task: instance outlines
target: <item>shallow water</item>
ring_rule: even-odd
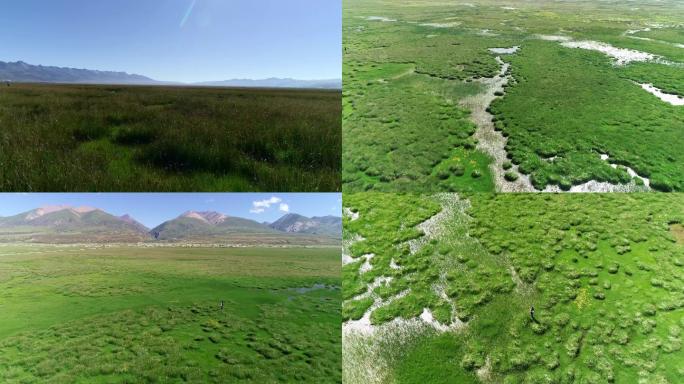
[[[496,54],[512,54],[516,53],[519,49],[521,47],[517,46],[512,46],[514,47],[506,48],[490,48],[489,51]]]
[[[549,41],[570,41],[571,39],[570,37],[561,35],[536,35],[537,38],[542,40]]]
[[[492,157],[493,161],[490,168],[498,192],[529,192],[536,191],[529,180],[529,176],[518,172],[517,166],[513,165],[512,170],[520,174],[518,180],[511,182],[504,178],[503,163],[508,160],[505,148],[507,140],[501,133],[495,130],[492,120],[493,116],[487,111],[488,106],[498,97],[496,93],[504,93],[504,86],[510,79],[508,72],[509,64],[504,62],[498,55],[495,60],[501,67],[499,73],[493,78],[477,79],[486,87],[484,92],[473,96],[469,96],[461,100],[460,104],[471,111],[471,119],[478,128],[474,136],[478,141],[477,148]],[[517,47],[501,48],[513,52],[517,51]]]
[[[565,41],[560,44],[565,47],[592,50],[603,53],[615,59],[615,64],[620,65],[625,65],[631,62],[636,62],[653,61],[659,58],[658,56],[645,52],[615,47],[605,43],[594,41]]]
[[[370,16],[366,17],[366,20],[371,21],[391,22],[395,22],[398,20],[380,16]]]
[[[310,292],[318,290],[340,290],[340,286],[328,285],[321,283],[316,283],[311,286],[305,287],[290,288],[290,290],[294,290],[296,292],[300,294],[304,294]]]
[[[423,23],[418,25],[423,26],[424,26],[436,28],[447,28],[459,26],[463,23],[460,22],[450,22],[446,23]]]
[[[642,180],[644,185],[640,186],[633,181],[627,184],[613,184],[606,182],[600,182],[595,180],[591,180],[585,183],[577,185],[573,185],[569,191],[571,193],[598,193],[621,192],[627,192],[650,191],[650,181],[648,178],[639,176],[632,168],[626,166],[622,166],[632,178],[637,178]],[[556,185],[549,185],[544,190],[544,192],[558,193],[563,191]],[[605,154],[600,154],[601,160],[608,162],[612,168],[618,168],[618,164],[612,163],[609,162],[609,155]]]
[[[680,106],[684,105],[684,97],[678,95],[666,93],[659,89],[653,86],[652,84],[643,83],[640,84],[641,88],[648,92],[657,97],[661,100],[672,105],[676,106]]]

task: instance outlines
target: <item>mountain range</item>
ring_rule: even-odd
[[[36,65],[32,65],[22,61],[14,62],[4,62],[0,61],[0,78],[2,81],[31,82],[64,83],[110,84],[139,84],[143,85],[160,83],[152,79],[141,75],[122,72],[104,71]]]
[[[0,242],[73,243],[124,243],[153,242],[212,243],[246,245],[329,245],[339,244],[341,237],[341,218],[333,216],[317,217],[310,218],[296,214],[287,214],[272,224],[264,223],[211,211],[189,211],[150,230],[130,215],[116,216],[94,207],[76,207],[64,205],[42,207],[8,217],[0,217]]]
[[[105,71],[28,64],[22,61],[14,62],[6,62],[0,61],[0,80],[4,81],[25,82],[56,83],[103,84],[146,85],[180,85],[226,87],[299,88],[341,89],[342,85],[341,79],[320,80],[301,80],[285,78],[273,78],[256,80],[248,79],[238,79],[219,81],[192,83],[179,83],[158,81],[145,76],[123,72]]]

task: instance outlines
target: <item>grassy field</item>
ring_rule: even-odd
[[[491,108],[499,126],[508,137],[507,150],[512,162],[519,165],[519,171],[531,175],[532,184],[538,189],[543,189],[548,185],[559,185],[563,189],[592,180],[607,181],[616,184],[629,182],[631,178],[624,168],[614,168],[598,154],[607,154],[613,163],[629,166],[642,176],[650,178],[652,188],[665,191],[684,189],[684,160],[679,149],[684,143],[684,108],[664,103],[625,78],[639,72],[642,81],[654,82],[650,75],[663,73],[672,75],[684,80],[680,69],[663,66],[668,72],[651,71],[660,64],[641,64],[642,70],[628,68],[623,72],[614,68],[609,59],[599,52],[561,47],[557,42],[533,41],[526,43],[519,53],[510,57],[514,78],[521,80],[508,88],[506,97],[496,101]],[[536,108],[528,108],[533,99]]]
[[[344,44],[345,50],[343,106],[343,188],[347,193],[367,190],[390,191],[531,191],[549,188],[565,191],[593,180],[634,191],[649,183],[652,190],[684,191],[684,162],[678,149],[684,145],[684,108],[672,105],[645,91],[639,84],[649,84],[671,95],[684,96],[684,42],[681,22],[684,10],[680,1],[643,1],[636,10],[630,3],[585,1],[499,1],[483,0],[450,3],[428,0],[401,1],[383,0],[365,1],[351,0],[344,3]],[[563,46],[567,41],[609,44],[615,51],[634,50],[655,56],[650,60],[616,63],[616,59],[597,51]],[[489,84],[505,76],[504,90],[496,90],[493,102],[487,96]],[[519,47],[515,52],[496,52],[489,49]],[[471,101],[474,96],[477,105],[489,113],[478,114]],[[480,134],[493,122],[495,132]],[[521,186],[508,189],[507,184],[518,182]]]
[[[221,383],[229,382],[266,383],[304,382],[340,383],[340,336],[339,249],[259,249],[96,247],[35,246],[0,246],[0,382],[7,383]],[[218,309],[220,300],[225,300],[225,310]]]
[[[453,383],[456,377],[459,383],[675,383],[684,381],[682,334],[684,322],[684,194],[500,194],[434,195],[362,193],[345,195],[344,204],[352,213],[345,218],[345,264],[343,268],[343,378],[350,383]],[[535,306],[534,320],[530,315],[530,306]]]
[[[171,87],[56,85],[15,84],[10,87],[3,87],[0,93],[0,191],[258,191],[336,191],[340,189],[341,115],[340,95],[339,91],[272,90]]]

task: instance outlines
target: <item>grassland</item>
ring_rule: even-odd
[[[511,1],[504,3],[486,0],[450,3],[435,1],[351,1],[345,2],[344,15],[343,173],[344,191],[443,191],[628,190],[680,191],[684,189],[684,162],[678,149],[684,145],[684,110],[645,91],[640,84],[650,84],[671,96],[684,96],[682,69],[684,58],[681,22],[684,12],[680,1],[644,1],[636,8],[626,3],[586,1]],[[589,42],[605,44],[624,55],[642,54],[651,58],[623,62],[600,52],[562,45],[568,42]],[[504,90],[496,90],[494,101],[486,97],[492,82],[505,76]],[[490,49],[518,47],[516,52],[497,52]],[[479,115],[471,100],[489,113]],[[482,134],[492,122],[496,133]]]
[[[684,196],[680,194],[503,194],[431,195],[369,193],[345,194],[345,264],[343,268],[343,378],[350,383],[458,383],[678,383],[684,380],[682,337],[684,313]],[[530,315],[530,306],[535,306],[534,320]]]
[[[336,91],[225,89],[218,88],[15,84],[0,91],[0,191],[336,191],[340,189],[341,116],[340,93]]]
[[[268,249],[160,248],[72,246],[7,246],[0,248],[0,382],[7,383],[216,383],[234,382],[257,383],[311,382],[330,383],[340,382],[340,346],[339,251],[335,249]],[[225,309],[221,311],[218,304],[225,299]]]
[[[623,77],[633,74],[634,69],[621,73],[613,68],[609,58],[598,52],[561,47],[557,42],[535,41],[525,43],[520,52],[510,57],[513,77],[520,80],[507,89],[507,96],[497,101],[490,107],[499,126],[508,138],[507,151],[513,163],[518,164],[520,172],[531,175],[532,184],[538,189],[543,189],[548,185],[558,185],[564,189],[593,180],[615,184],[627,183],[632,179],[624,168],[615,168],[600,158],[600,154],[607,154],[613,163],[629,166],[642,176],[650,178],[652,188],[665,191],[681,190],[684,180],[684,160],[679,149],[683,144],[684,111],[681,107],[668,105]],[[661,64],[641,64],[650,68]],[[531,99],[535,102],[535,108],[529,108]],[[640,79],[647,80],[642,70]],[[564,74],[562,79],[556,75],[560,72]]]

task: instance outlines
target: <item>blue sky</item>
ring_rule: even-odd
[[[330,215],[341,216],[341,194],[337,193],[164,193],[69,193],[65,194],[35,193],[2,193],[0,197],[0,217],[11,216],[43,206],[52,205],[93,206],[116,215],[129,214],[142,223],[151,228],[190,210],[201,211],[216,211],[227,215],[248,218],[261,222],[265,221],[272,222],[288,212],[301,214],[308,217]]]
[[[2,1],[0,9],[0,61],[23,61],[34,64],[129,72],[148,76],[157,80],[191,82],[245,78],[290,77],[300,79],[336,79],[341,77],[341,0],[43,0]]]

